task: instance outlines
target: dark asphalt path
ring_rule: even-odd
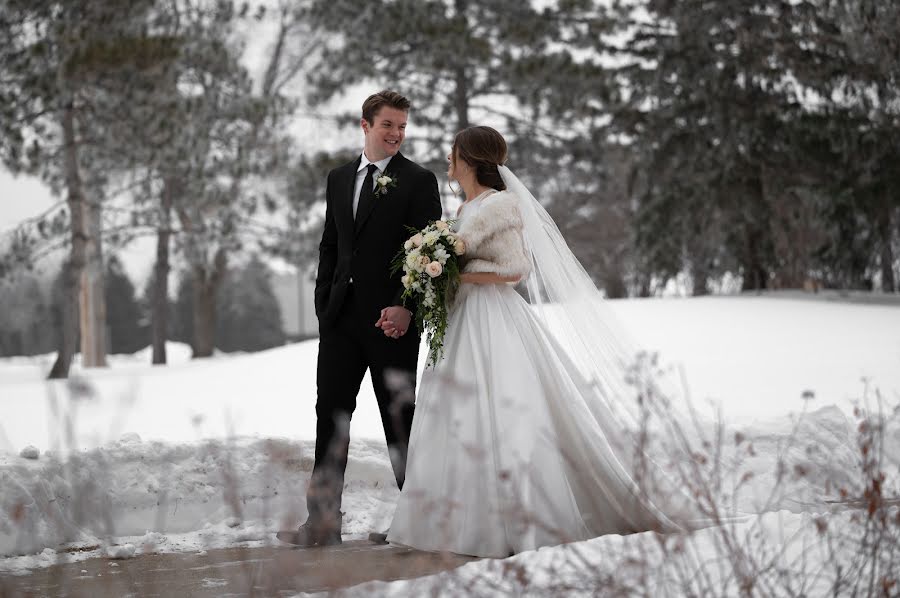
[[[417,577],[455,568],[473,559],[456,555],[427,553],[388,545],[374,545],[365,540],[345,541],[341,546],[313,549],[298,549],[283,545],[254,548],[234,548],[211,550],[205,553],[177,553],[144,555],[126,560],[99,558],[34,570],[29,576],[0,576],[0,598],[47,596],[91,597],[97,598],[133,596],[138,597],[154,597],[289,596],[297,593],[334,590],[373,580],[393,580]]]

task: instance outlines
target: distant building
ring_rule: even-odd
[[[300,339],[313,337],[318,335],[318,324],[313,303],[314,295],[314,284],[315,267],[298,278],[297,272],[286,271],[273,274],[272,281],[272,286],[281,309],[282,320],[285,333],[292,339]]]

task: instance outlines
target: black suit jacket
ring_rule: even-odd
[[[387,188],[387,192],[376,197],[370,210],[362,210],[354,221],[352,206],[357,171],[361,157],[328,173],[326,192],[326,213],[324,229],[319,248],[319,261],[315,290],[315,307],[321,328],[333,325],[342,307],[351,278],[359,305],[374,325],[384,307],[402,304],[402,271],[392,276],[389,271],[391,262],[411,233],[405,227],[424,228],[430,221],[440,219],[442,212],[436,177],[432,172],[414,163],[398,152],[389,163],[385,172],[396,180],[396,186]]]

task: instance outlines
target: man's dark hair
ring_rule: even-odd
[[[411,105],[410,101],[402,95],[394,91],[388,90],[382,90],[368,97],[363,104],[362,109],[362,117],[370,124],[374,124],[374,120],[375,116],[382,107],[386,106],[409,113]]]

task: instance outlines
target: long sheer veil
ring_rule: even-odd
[[[501,165],[498,170],[509,191],[519,198],[524,225],[525,242],[532,261],[531,271],[524,283],[528,301],[539,315],[553,330],[555,338],[585,377],[585,382],[594,388],[596,397],[629,428],[637,425],[637,412],[625,398],[634,395],[634,388],[627,384],[627,375],[639,350],[585,270],[568,246],[551,216],[508,167]]]
[[[572,381],[568,377],[555,381],[562,386],[557,400],[568,403],[556,413],[565,419],[564,428],[580,432],[568,449],[588,457],[578,462],[595,464],[578,474],[584,485],[583,500],[598,500],[587,495],[600,489],[603,501],[637,529],[645,529],[654,522],[661,528],[681,529],[710,523],[700,519],[692,499],[681,489],[671,468],[660,464],[642,442],[642,434],[647,434],[647,411],[640,407],[641,383],[635,380],[642,354],[638,345],[626,331],[611,307],[567,244],[551,216],[508,167],[500,165],[499,170],[508,190],[518,198],[524,225],[524,241],[531,260],[531,271],[523,282],[525,297],[546,331],[552,357],[564,365],[565,371],[577,373]],[[652,504],[661,497],[665,502],[664,510]],[[635,497],[645,509],[636,509]]]

